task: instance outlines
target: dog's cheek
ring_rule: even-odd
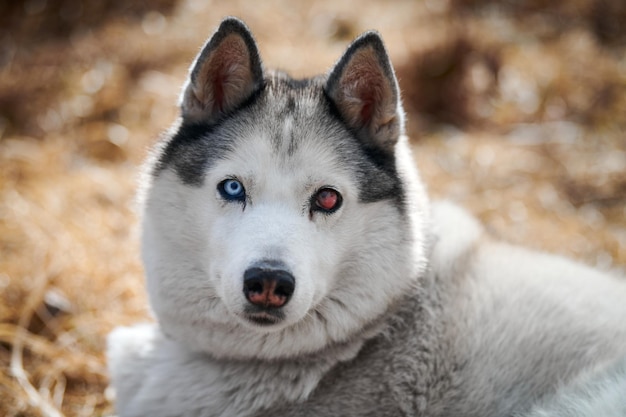
[[[302,272],[303,280],[307,280],[309,285],[308,289],[311,293],[311,303],[316,305],[332,291],[336,286],[339,278],[341,274],[343,253],[345,248],[343,244],[345,239],[342,235],[341,230],[343,229],[341,219],[337,219],[332,226],[322,228],[316,227],[314,231],[309,233],[309,238],[305,247],[307,252],[302,254],[303,260],[301,264],[307,266],[306,270]]]
[[[239,271],[243,271],[240,251],[245,244],[239,241],[241,235],[233,231],[233,225],[237,221],[233,217],[232,213],[225,213],[212,222],[208,237],[207,251],[204,257],[205,262],[209,264],[208,271],[210,284],[215,287],[218,295],[225,303],[228,309],[232,311],[233,304],[237,304],[237,299],[240,294],[241,290]]]
[[[297,320],[303,317],[307,314],[321,290],[323,290],[324,284],[321,277],[323,273],[316,263],[314,257],[315,249],[308,245],[299,245],[294,248],[290,248],[290,254],[288,255],[292,260],[294,274],[296,281],[296,287],[292,298],[287,308],[291,312],[293,320]]]

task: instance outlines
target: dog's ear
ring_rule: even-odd
[[[263,74],[261,62],[256,44],[249,30],[244,23],[232,16],[223,20],[218,29],[204,46],[191,67],[189,77],[183,91],[180,104],[184,121],[213,123],[240,105],[263,85]]]
[[[391,150],[404,129],[403,122],[404,117],[399,98],[399,91],[396,78],[382,40],[377,32],[367,32],[356,39],[331,71],[325,87],[326,94],[333,102],[346,123],[370,146]]]

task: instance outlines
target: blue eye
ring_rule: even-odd
[[[218,190],[223,198],[227,200],[236,201],[245,201],[245,190],[242,184],[238,180],[232,179],[228,179],[221,182],[218,186]]]

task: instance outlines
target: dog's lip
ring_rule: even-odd
[[[267,312],[257,312],[253,313],[249,313],[244,316],[250,322],[257,325],[264,326],[271,326],[277,324],[282,321],[283,318],[278,314],[274,314]]]

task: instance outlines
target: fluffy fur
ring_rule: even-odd
[[[519,417],[549,417],[553,416],[566,417],[583,417],[587,416],[620,417],[626,416],[626,357],[619,361],[584,373],[572,384],[560,387],[556,395],[550,397],[538,405],[534,407],[532,411]]]
[[[529,411],[532,406],[570,401],[568,395],[554,394],[592,368],[626,355],[626,283],[566,259],[518,248],[492,239],[468,213],[448,203],[429,204],[406,141],[396,78],[379,35],[371,31],[354,42],[328,75],[301,81],[263,70],[252,35],[242,22],[231,18],[225,20],[195,60],[181,98],[181,118],[159,143],[148,161],[144,186],[142,251],[150,300],[158,323],[116,329],[109,337],[108,358],[119,416],[400,416],[504,416]],[[278,309],[261,310],[248,301],[242,287],[246,271],[260,263],[276,265],[295,277],[295,288],[288,303]],[[315,202],[323,189],[336,193],[341,204],[325,211]],[[225,181],[235,181],[244,191],[233,196],[223,190]],[[623,385],[624,371],[616,377]]]

